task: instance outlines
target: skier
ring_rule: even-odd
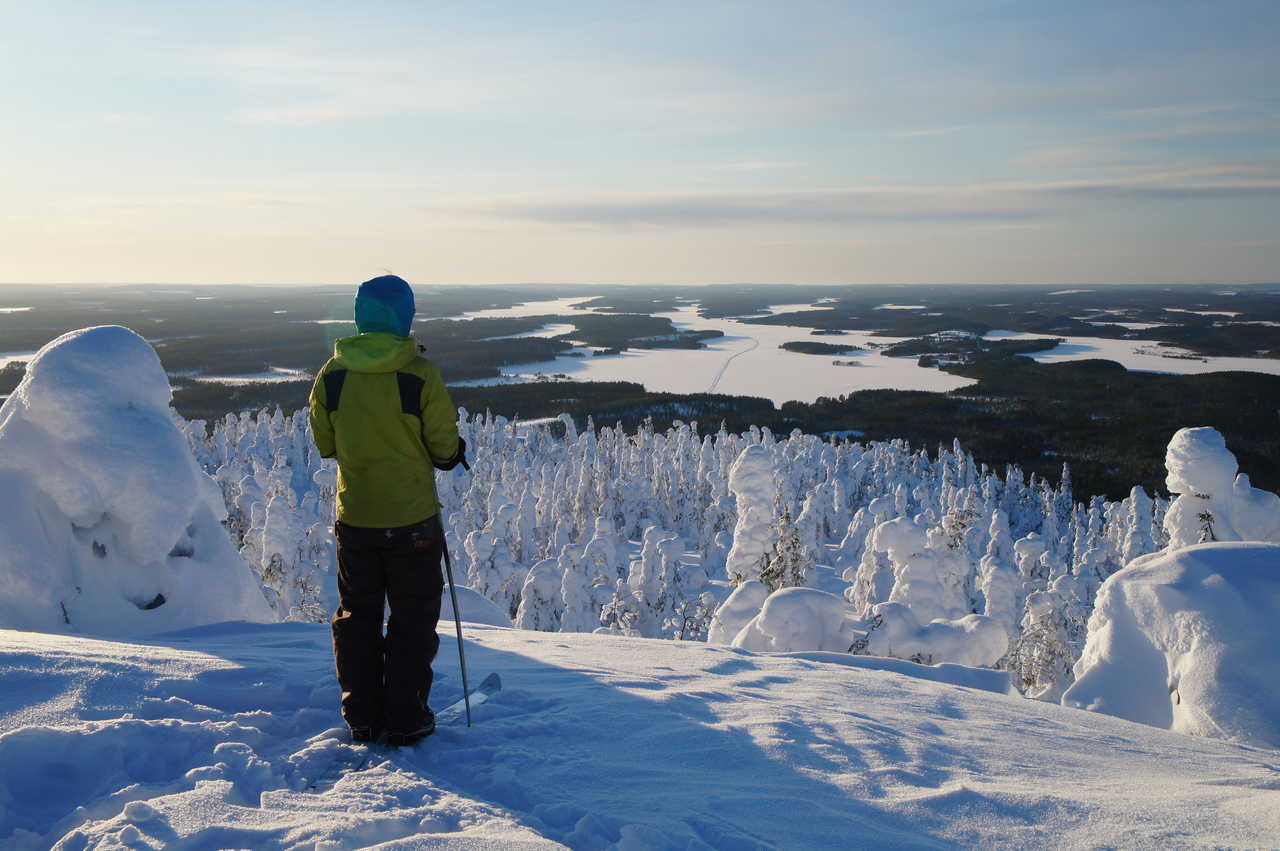
[[[314,441],[322,457],[336,457],[339,465],[336,524],[339,606],[331,620],[337,676],[342,691],[341,710],[354,742],[372,742],[385,735],[388,745],[411,745],[434,732],[435,720],[427,702],[432,682],[431,665],[440,643],[435,631],[440,614],[443,584],[440,565],[444,540],[432,467],[449,471],[464,459],[466,447],[456,428],[457,413],[436,366],[424,357],[410,333],[415,310],[413,291],[403,279],[390,274],[361,283],[355,298],[356,336],[337,339],[333,356],[318,373],[311,392],[309,412]],[[383,633],[384,602],[391,606],[385,637]]]

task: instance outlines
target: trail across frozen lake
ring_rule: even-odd
[[[384,752],[322,794],[307,793],[308,783],[351,748],[339,723],[327,627],[301,624],[224,624],[128,643],[0,630],[0,846],[7,848],[307,848],[406,847],[739,848],[944,847],[960,844],[1034,847],[1268,845],[1280,834],[1280,753],[1193,738],[1112,718],[952,684],[956,676],[942,669],[841,654],[761,655],[702,644],[468,626],[469,660],[476,674],[498,671],[505,687],[476,712],[475,727],[445,726],[417,749]],[[434,703],[441,707],[458,696],[455,645],[444,633]],[[963,680],[1001,691],[1002,674]]]
[[[726,360],[708,387],[706,392],[711,393],[715,392],[726,372],[730,367],[735,359],[758,348],[759,344],[759,339],[752,337],[748,346],[737,352],[730,355]]]

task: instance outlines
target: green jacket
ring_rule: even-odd
[[[370,528],[392,528],[418,523],[438,513],[440,506],[435,488],[433,461],[451,461],[458,453],[457,413],[436,366],[419,354],[414,339],[385,333],[368,333],[336,340],[334,356],[320,369],[310,394],[309,417],[315,443],[322,456],[338,458],[337,520],[349,525]]]

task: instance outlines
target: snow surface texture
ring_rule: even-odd
[[[418,748],[376,751],[365,771],[347,776],[322,794],[306,790],[334,761],[360,755],[341,730],[326,626],[289,624],[208,626],[131,643],[0,630],[0,847],[16,850],[180,847],[192,851],[232,848],[494,847],[599,849],[828,848],[1270,846],[1280,834],[1280,757],[1273,751],[1181,735],[1119,719],[1004,695],[1005,674],[956,670],[989,678],[955,686],[942,668],[828,653],[769,656],[704,644],[468,627],[468,659],[474,677],[498,671],[505,688],[475,711],[475,727],[445,726]],[[452,633],[443,631],[433,703],[441,707],[460,695]]]
[[[1107,713],[1147,724],[1196,735],[1226,738],[1263,747],[1280,748],[1280,576],[1280,546],[1258,543],[1208,543],[1141,557],[1102,584],[1089,625],[1088,640],[1076,670],[1076,681],[1061,699],[1065,705]]]
[[[70,332],[44,346],[29,364],[23,381],[0,409],[0,574],[0,624],[24,629],[89,632],[101,635],[128,635],[233,619],[266,621],[272,617],[256,581],[237,554],[220,523],[228,514],[219,487],[198,465],[169,408],[171,393],[166,375],[152,347],[134,332],[119,326],[103,326]]]

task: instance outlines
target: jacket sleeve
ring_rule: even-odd
[[[423,387],[421,402],[422,437],[433,463],[447,462],[457,458],[460,449],[457,425],[457,412],[438,370],[433,368]]]
[[[336,457],[336,447],[334,433],[326,403],[324,381],[325,368],[321,370],[317,375],[310,394],[309,403],[309,418],[313,439],[321,457],[328,458]]]

